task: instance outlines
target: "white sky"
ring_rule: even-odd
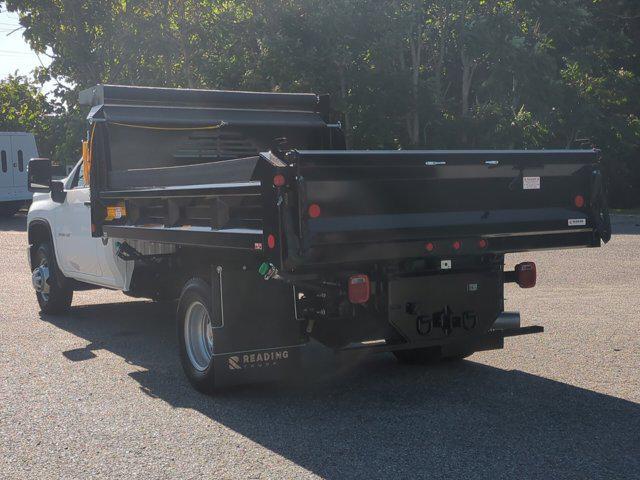
[[[37,55],[30,48],[23,38],[22,33],[22,29],[14,31],[16,28],[20,28],[17,14],[4,11],[0,12],[0,79],[6,78],[9,74],[13,74],[17,71],[20,75],[28,75],[36,67],[41,65]],[[49,64],[50,60],[46,55],[39,55],[45,66]],[[45,85],[44,90],[46,92],[51,90],[54,85]]]

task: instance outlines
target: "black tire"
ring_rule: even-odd
[[[11,217],[13,216],[20,210],[21,206],[20,204],[13,204],[1,205],[0,203],[0,217]]]
[[[440,347],[430,347],[425,348],[406,350],[401,350],[393,352],[397,359],[401,363],[419,365],[426,365],[436,363],[440,361],[447,362],[453,362],[460,361],[470,356],[476,352],[467,349],[449,353],[445,355],[442,354]]]
[[[438,362],[441,356],[440,347],[429,347],[425,348],[392,351],[398,361],[401,363],[413,365],[423,365],[432,364]]]
[[[207,312],[211,312],[211,287],[207,282],[200,278],[192,278],[185,283],[178,303],[177,314],[177,333],[179,348],[180,360],[184,371],[190,383],[199,391],[203,393],[209,394],[213,392],[215,388],[214,364],[215,358],[212,355],[205,368],[203,368],[202,361],[199,368],[189,355],[187,343],[187,331],[186,327],[188,313],[193,304],[194,308],[198,303],[206,308]]]
[[[49,289],[49,293],[36,292],[36,296],[42,313],[49,314],[58,314],[63,313],[68,310],[72,302],[73,290],[69,287],[67,279],[63,275],[58,268],[53,248],[49,242],[45,242],[38,245],[35,250],[33,258],[33,267],[37,268],[42,265],[47,266],[49,270],[49,277],[48,281]]]
[[[470,351],[468,350],[457,353],[444,356],[440,359],[445,362],[458,362],[463,360],[469,357],[475,353],[475,351]]]

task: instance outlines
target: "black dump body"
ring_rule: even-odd
[[[95,125],[91,173],[93,221],[96,235],[150,240],[203,247],[251,252],[285,271],[302,272],[333,265],[410,258],[437,258],[571,247],[596,247],[611,235],[597,150],[486,151],[346,151],[340,126],[331,124],[328,98],[310,94],[255,93],[110,86],[104,85],[82,92],[81,102],[92,106],[88,119]],[[105,221],[108,206],[125,206],[127,214]]]

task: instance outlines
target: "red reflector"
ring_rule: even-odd
[[[536,276],[537,278],[536,266],[534,262],[524,262],[515,266],[516,277],[518,285],[522,288],[533,288],[536,284]]]
[[[273,177],[273,182],[274,186],[279,187],[284,186],[286,182],[286,181],[285,177],[281,174],[278,174]]]
[[[478,247],[482,249],[486,248],[488,244],[487,240],[483,239],[480,239],[478,242]]]
[[[583,196],[581,195],[576,195],[574,199],[574,203],[577,208],[581,208],[584,207],[585,203],[585,200]]]
[[[428,252],[432,252],[435,248],[435,247],[434,243],[430,242],[429,242],[425,244],[425,248]]]
[[[270,249],[274,249],[276,244],[276,239],[274,235],[273,234],[269,234],[267,238],[267,244]]]
[[[370,297],[370,284],[369,277],[364,274],[358,274],[350,277],[348,281],[348,293],[349,301],[354,304],[362,304],[367,302]]]
[[[321,209],[319,205],[317,204],[311,204],[308,209],[308,213],[311,218],[315,218],[319,217],[321,213]]]
[[[461,242],[459,241],[455,241],[452,245],[453,249],[455,250],[459,250],[461,247]]]

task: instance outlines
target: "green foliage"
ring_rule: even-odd
[[[43,133],[47,131],[48,125],[45,116],[51,111],[51,107],[42,93],[31,83],[27,77],[19,76],[10,76],[0,82],[0,131],[25,131],[37,133]]]
[[[54,155],[73,155],[82,130],[82,115],[76,107],[77,90],[98,83],[285,91],[312,91],[331,93],[336,109],[340,111],[349,146],[365,148],[565,148],[600,147],[609,174],[611,202],[617,206],[640,205],[640,1],[629,0],[291,0],[7,0],[7,9],[19,12],[25,36],[35,50],[52,53],[52,65],[38,79],[54,78],[75,88],[57,88],[54,121],[47,127],[57,138]]]

